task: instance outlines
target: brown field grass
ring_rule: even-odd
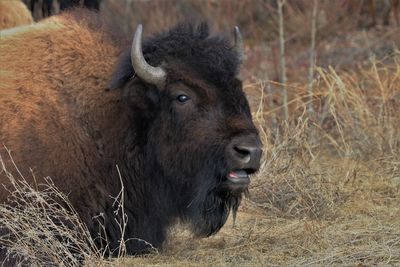
[[[87,232],[74,213],[72,207],[68,210],[60,210],[55,199],[66,198],[50,185],[39,192],[17,182],[15,199],[24,204],[28,203],[30,209],[8,209],[2,205],[3,222],[12,226],[19,240],[29,241],[13,243],[15,250],[58,265],[71,263],[73,257],[68,250],[68,246],[55,237],[54,230],[72,244],[79,244],[79,252],[86,256],[88,266],[227,266],[268,266],[272,265],[289,266],[325,266],[329,265],[360,266],[382,265],[395,266],[400,263],[400,122],[398,113],[400,104],[400,54],[396,52],[393,56],[392,62],[387,64],[371,61],[369,66],[353,72],[338,73],[332,69],[319,70],[321,78],[315,102],[325,107],[312,118],[306,116],[301,87],[297,88],[298,94],[292,104],[290,121],[275,129],[271,127],[270,119],[273,113],[266,104],[267,96],[263,92],[263,83],[249,84],[245,87],[248,94],[259,95],[259,106],[254,107],[254,117],[263,138],[265,152],[261,170],[253,179],[248,197],[243,201],[235,224],[230,220],[220,233],[210,238],[194,239],[182,224],[171,229],[170,238],[164,249],[143,257],[122,257],[113,260],[107,259],[89,242]],[[50,223],[53,217],[66,219],[76,227],[72,231]],[[42,217],[43,211],[51,212],[52,216]],[[53,238],[42,239],[41,235],[48,235]],[[36,247],[31,247],[32,240],[36,240]],[[42,240],[42,245],[38,246],[38,240]]]
[[[400,266],[400,52],[398,46],[400,42],[400,29],[393,27],[372,29],[368,31],[356,29],[347,17],[334,16],[339,7],[330,1],[322,1],[317,44],[318,59],[312,99],[313,114],[306,112],[310,97],[307,93],[307,58],[310,15],[294,5],[289,5],[287,19],[288,83],[284,85],[289,93],[289,120],[284,122],[276,67],[278,61],[273,55],[277,53],[276,32],[266,32],[263,27],[276,27],[276,15],[271,7],[260,7],[263,1],[211,1],[193,4],[212,19],[221,16],[216,22],[219,30],[241,21],[247,31],[246,60],[242,74],[245,90],[251,104],[254,118],[264,142],[264,154],[261,169],[252,179],[251,187],[239,210],[235,224],[231,218],[219,233],[207,239],[194,239],[184,225],[178,225],[171,229],[169,240],[162,250],[140,257],[128,257],[121,250],[121,258],[109,259],[96,249],[88,236],[87,231],[73,212],[73,206],[63,210],[56,202],[69,202],[50,182],[38,192],[23,182],[16,181],[13,199],[18,205],[13,207],[1,205],[0,221],[15,233],[12,239],[0,239],[22,256],[28,256],[39,265],[70,266],[76,259],[69,249],[71,244],[77,245],[88,266]],[[133,4],[137,13],[143,12],[148,4],[155,10],[149,17],[142,17],[150,31],[167,27],[181,18],[175,9],[180,5],[159,1],[144,1]],[[117,1],[108,0],[106,4],[115,18],[129,21],[128,30],[136,24],[136,20],[123,18],[124,7]],[[271,19],[257,20],[259,8],[270,14]],[[168,16],[159,16],[172,6]],[[240,12],[246,3],[252,7]],[[53,224],[54,218],[64,223]],[[268,93],[267,87],[272,86],[272,94]],[[70,231],[70,224],[77,226]]]

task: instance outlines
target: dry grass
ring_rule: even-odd
[[[78,245],[79,254],[86,258],[88,265],[195,266],[203,265],[236,266],[286,265],[295,266],[338,266],[400,265],[400,141],[398,108],[400,104],[400,67],[399,54],[394,54],[391,64],[384,65],[372,60],[370,66],[353,72],[338,73],[332,69],[319,70],[319,81],[314,103],[317,112],[314,118],[307,118],[306,103],[302,101],[308,86],[296,87],[296,96],[291,105],[291,119],[274,130],[269,126],[273,112],[279,113],[279,106],[271,111],[261,83],[247,85],[246,91],[256,97],[258,93],[261,100],[254,116],[264,142],[265,152],[260,173],[253,179],[249,197],[244,202],[239,211],[236,224],[233,228],[231,220],[216,236],[201,240],[193,238],[185,228],[179,225],[170,231],[170,239],[163,251],[141,257],[121,257],[109,263],[93,245],[86,230],[70,206],[61,206],[56,203],[68,203],[66,197],[49,183],[36,192],[23,181],[14,180],[15,189],[11,195],[12,205],[1,205],[1,221],[12,228],[13,239],[3,239],[18,255],[26,255],[43,263],[68,266],[76,260],[70,245]]]
[[[0,205],[0,229],[4,228],[9,231],[0,237],[0,244],[8,248],[10,257],[15,257],[21,262],[28,262],[33,266],[78,266],[81,260],[86,259],[91,262],[101,262],[103,258],[101,251],[97,249],[86,226],[81,221],[74,209],[70,204],[66,195],[57,189],[50,178],[46,178],[44,184],[30,185],[25,179],[16,166],[12,166],[17,172],[20,177],[15,177],[9,172],[0,154],[0,173],[3,171],[10,180],[12,184],[12,188],[7,188],[9,191],[8,203]]]

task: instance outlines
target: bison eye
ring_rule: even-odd
[[[190,98],[186,95],[182,95],[184,94],[181,95],[180,94],[177,98],[178,101],[182,103],[183,103],[189,100]]]

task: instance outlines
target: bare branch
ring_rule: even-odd
[[[279,27],[279,36],[280,52],[279,56],[280,64],[280,82],[282,85],[281,90],[282,88],[282,94],[284,109],[284,120],[288,120],[289,116],[288,107],[288,101],[286,85],[287,80],[286,71],[285,55],[284,36],[283,14],[283,7],[286,1],[284,0],[277,0],[278,5]]]

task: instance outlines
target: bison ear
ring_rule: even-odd
[[[157,108],[159,100],[159,91],[156,86],[144,84],[137,79],[132,79],[135,74],[131,63],[130,50],[127,50],[121,55],[116,68],[112,76],[112,78],[109,84],[109,89],[123,89],[123,99],[128,106],[134,110],[146,116],[151,116],[152,112]]]
[[[144,84],[140,82],[131,80],[124,86],[123,93],[123,98],[125,102],[130,108],[136,112],[139,112],[146,117],[150,117],[157,108],[159,103],[160,93],[158,89],[154,86]]]
[[[108,87],[111,89],[116,89],[123,88],[124,86],[134,75],[135,74],[131,63],[130,54],[130,50],[126,50],[120,57],[115,69]]]

